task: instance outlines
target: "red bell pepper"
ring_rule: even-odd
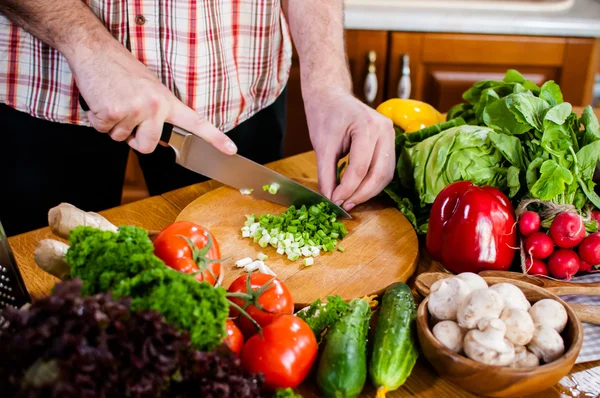
[[[455,273],[470,272],[476,273],[486,270],[506,270],[510,268],[516,252],[517,239],[514,210],[507,197],[496,188],[475,186],[471,182],[465,181],[451,184],[440,192],[432,206],[426,239],[427,249],[433,259],[440,262],[450,271]]]

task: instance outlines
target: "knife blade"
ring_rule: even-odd
[[[321,194],[268,168],[239,155],[228,155],[221,152],[203,139],[188,132],[181,128],[165,123],[161,137],[161,140],[173,148],[176,154],[176,162],[183,167],[237,189],[249,189],[253,196],[288,207],[293,205],[297,207],[327,202],[338,218],[347,220],[352,218],[344,209],[332,202]],[[275,195],[263,190],[263,186],[277,184],[279,187]]]

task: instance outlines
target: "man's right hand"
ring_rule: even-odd
[[[90,109],[87,113],[88,119],[96,130],[107,133],[116,141],[127,141],[132,148],[142,153],[152,152],[159,142],[164,122],[167,122],[187,130],[204,139],[226,154],[234,154],[237,150],[235,144],[224,134],[210,123],[180,101],[158,80],[154,74],[119,43],[115,39],[113,43],[102,43],[102,50],[85,47],[78,50],[68,58],[69,63],[79,89]]]
[[[127,141],[131,147],[143,153],[152,152],[159,142],[164,122],[180,127],[204,139],[226,154],[233,154],[237,152],[236,146],[229,138],[210,123],[180,101],[140,62],[122,45],[115,39],[85,3],[80,0],[0,0],[0,12],[41,40],[55,48],[67,59],[81,94],[90,108],[87,115],[93,127],[108,134],[117,141]],[[131,134],[137,126],[136,134]]]

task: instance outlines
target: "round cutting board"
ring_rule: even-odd
[[[237,190],[227,187],[221,187],[205,194],[188,205],[177,217],[177,221],[190,221],[209,229],[219,243],[222,258],[228,259],[221,264],[226,274],[222,285],[227,288],[230,283],[246,271],[235,267],[235,261],[246,257],[257,258],[257,254],[261,252],[269,256],[265,262],[290,289],[297,307],[305,306],[328,295],[339,295],[346,300],[367,295],[380,294],[392,283],[399,281],[405,282],[415,271],[419,253],[417,236],[409,221],[396,209],[385,205],[382,200],[374,199],[352,210],[352,220],[342,220],[349,233],[338,245],[344,248],[345,252],[323,252],[314,259],[314,266],[304,267],[302,258],[294,262],[288,260],[286,255],[278,255],[273,247],[262,248],[252,240],[241,236],[241,228],[246,221],[245,214],[280,214],[286,211],[285,207],[247,195],[243,195]],[[315,182],[301,181],[311,188],[317,187]]]

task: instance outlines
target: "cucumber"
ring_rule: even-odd
[[[353,299],[350,303],[349,308],[327,332],[325,338],[325,346],[317,369],[317,384],[326,398],[356,398],[361,392],[367,379],[367,361],[366,357],[367,353],[366,345],[370,319],[372,313],[368,302],[361,299]]]
[[[374,337],[371,360],[369,366],[369,372],[370,380],[377,389],[377,398],[385,397],[386,392],[396,390],[403,384],[410,374],[416,362],[418,355],[416,336],[416,307],[410,287],[403,283],[394,283],[388,287],[383,297]]]

